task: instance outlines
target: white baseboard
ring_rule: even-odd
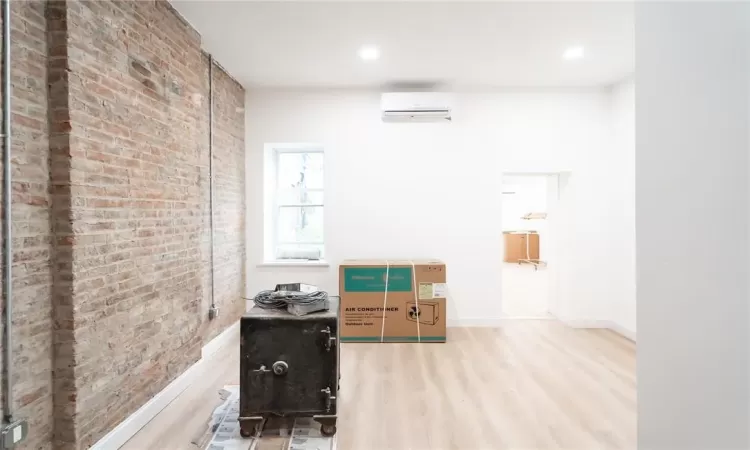
[[[553,317],[549,316],[530,316],[508,317],[501,317],[462,318],[454,319],[449,319],[447,322],[447,327],[501,327],[509,323],[518,322],[516,321],[557,320]]]
[[[190,386],[196,378],[200,376],[207,367],[206,360],[215,353],[225,344],[229,342],[240,325],[238,321],[202,347],[201,359],[195,363],[147,402],[91,447],[90,450],[109,450],[118,449],[122,446],[158,414],[178,396]]]
[[[620,335],[633,342],[636,342],[636,332],[628,329],[615,322],[612,322],[610,329],[616,333]]]
[[[537,321],[558,320],[551,316],[543,316],[509,316],[500,318],[504,323],[510,323],[518,321]]]
[[[584,319],[580,320],[576,319],[574,320],[562,320],[562,322],[569,326],[573,328],[580,328],[603,329],[607,329],[611,328],[612,322],[604,320]]]
[[[447,322],[447,327],[501,327],[503,323],[503,318],[485,318],[469,318],[449,319]]]
[[[636,333],[624,327],[613,321],[605,320],[591,320],[587,319],[581,320],[565,320],[557,319],[573,328],[589,328],[608,329],[622,336],[631,341],[636,342]]]
[[[204,359],[212,356],[220,349],[231,341],[234,334],[239,331],[240,323],[241,322],[237,321],[205,345],[202,347],[202,358]]]

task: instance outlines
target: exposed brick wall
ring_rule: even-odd
[[[245,177],[244,112],[244,89],[216,64],[213,71],[213,90],[214,100],[213,123],[213,143],[214,257],[214,297],[216,305],[219,309],[219,315],[217,319],[207,323],[207,329],[204,333],[204,343],[213,338],[220,332],[235,321],[244,312],[245,260],[244,230],[245,226]]]
[[[52,378],[53,384],[53,442],[75,440],[73,420],[70,412],[75,410],[75,354],[72,256],[74,241],[72,226],[72,204],[70,176],[71,172],[69,92],[69,72],[67,68],[68,51],[67,40],[67,4],[63,1],[49,2],[46,9],[47,27],[47,39],[49,56],[48,67],[48,99],[50,134],[49,157],[50,206],[52,239],[51,256],[52,280],[53,284],[51,297],[53,328]]]
[[[16,417],[27,417],[34,432],[20,448],[25,449],[51,449],[52,423],[52,388],[51,369],[52,333],[50,291],[51,287],[50,260],[50,224],[49,220],[48,171],[47,60],[45,5],[43,1],[15,1],[11,3],[12,14],[11,27],[12,81],[12,155],[13,193],[12,229],[14,250],[13,257],[13,311],[14,399]]]
[[[14,91],[14,176],[15,286],[14,337],[19,370],[15,389],[21,416],[31,419],[31,436],[22,448],[80,449],[90,446],[200,358],[201,346],[237,319],[244,309],[244,89],[219,68],[214,70],[215,267],[217,320],[209,322],[207,316],[210,294],[208,190],[208,64],[200,48],[200,36],[164,1],[68,1],[48,2],[14,1]]]
[[[201,310],[201,234],[205,224],[201,195],[208,187],[204,160],[208,150],[202,125],[205,96],[199,34],[177,18],[167,2],[91,2],[69,3],[68,10],[72,171],[71,175],[75,242],[73,254],[74,306],[78,310],[74,335],[77,356],[75,427],[78,448],[89,446],[200,358],[202,339],[199,331],[205,312]]]

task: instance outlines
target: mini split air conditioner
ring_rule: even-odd
[[[383,121],[436,121],[451,120],[452,106],[452,95],[445,93],[423,92],[415,92],[411,93],[383,93],[381,99],[381,103],[382,117]]]

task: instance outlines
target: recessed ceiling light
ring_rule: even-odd
[[[359,49],[358,54],[361,59],[365,61],[373,61],[378,59],[380,55],[380,52],[378,48],[374,46],[364,46]]]
[[[570,47],[565,50],[563,54],[563,59],[568,60],[573,60],[582,59],[584,56],[584,48],[581,46],[573,46],[575,47]]]

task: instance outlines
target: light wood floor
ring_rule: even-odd
[[[607,330],[572,330],[554,321],[516,321],[501,329],[479,328],[451,328],[447,344],[344,344],[342,351],[342,385],[339,397],[338,450],[423,450],[572,449],[636,448],[636,407],[635,344]],[[192,434],[184,430],[201,428],[219,401],[217,392],[224,384],[238,384],[238,337],[217,355],[212,363],[213,371],[182,394],[124,446],[126,450],[196,449],[191,443]]]

